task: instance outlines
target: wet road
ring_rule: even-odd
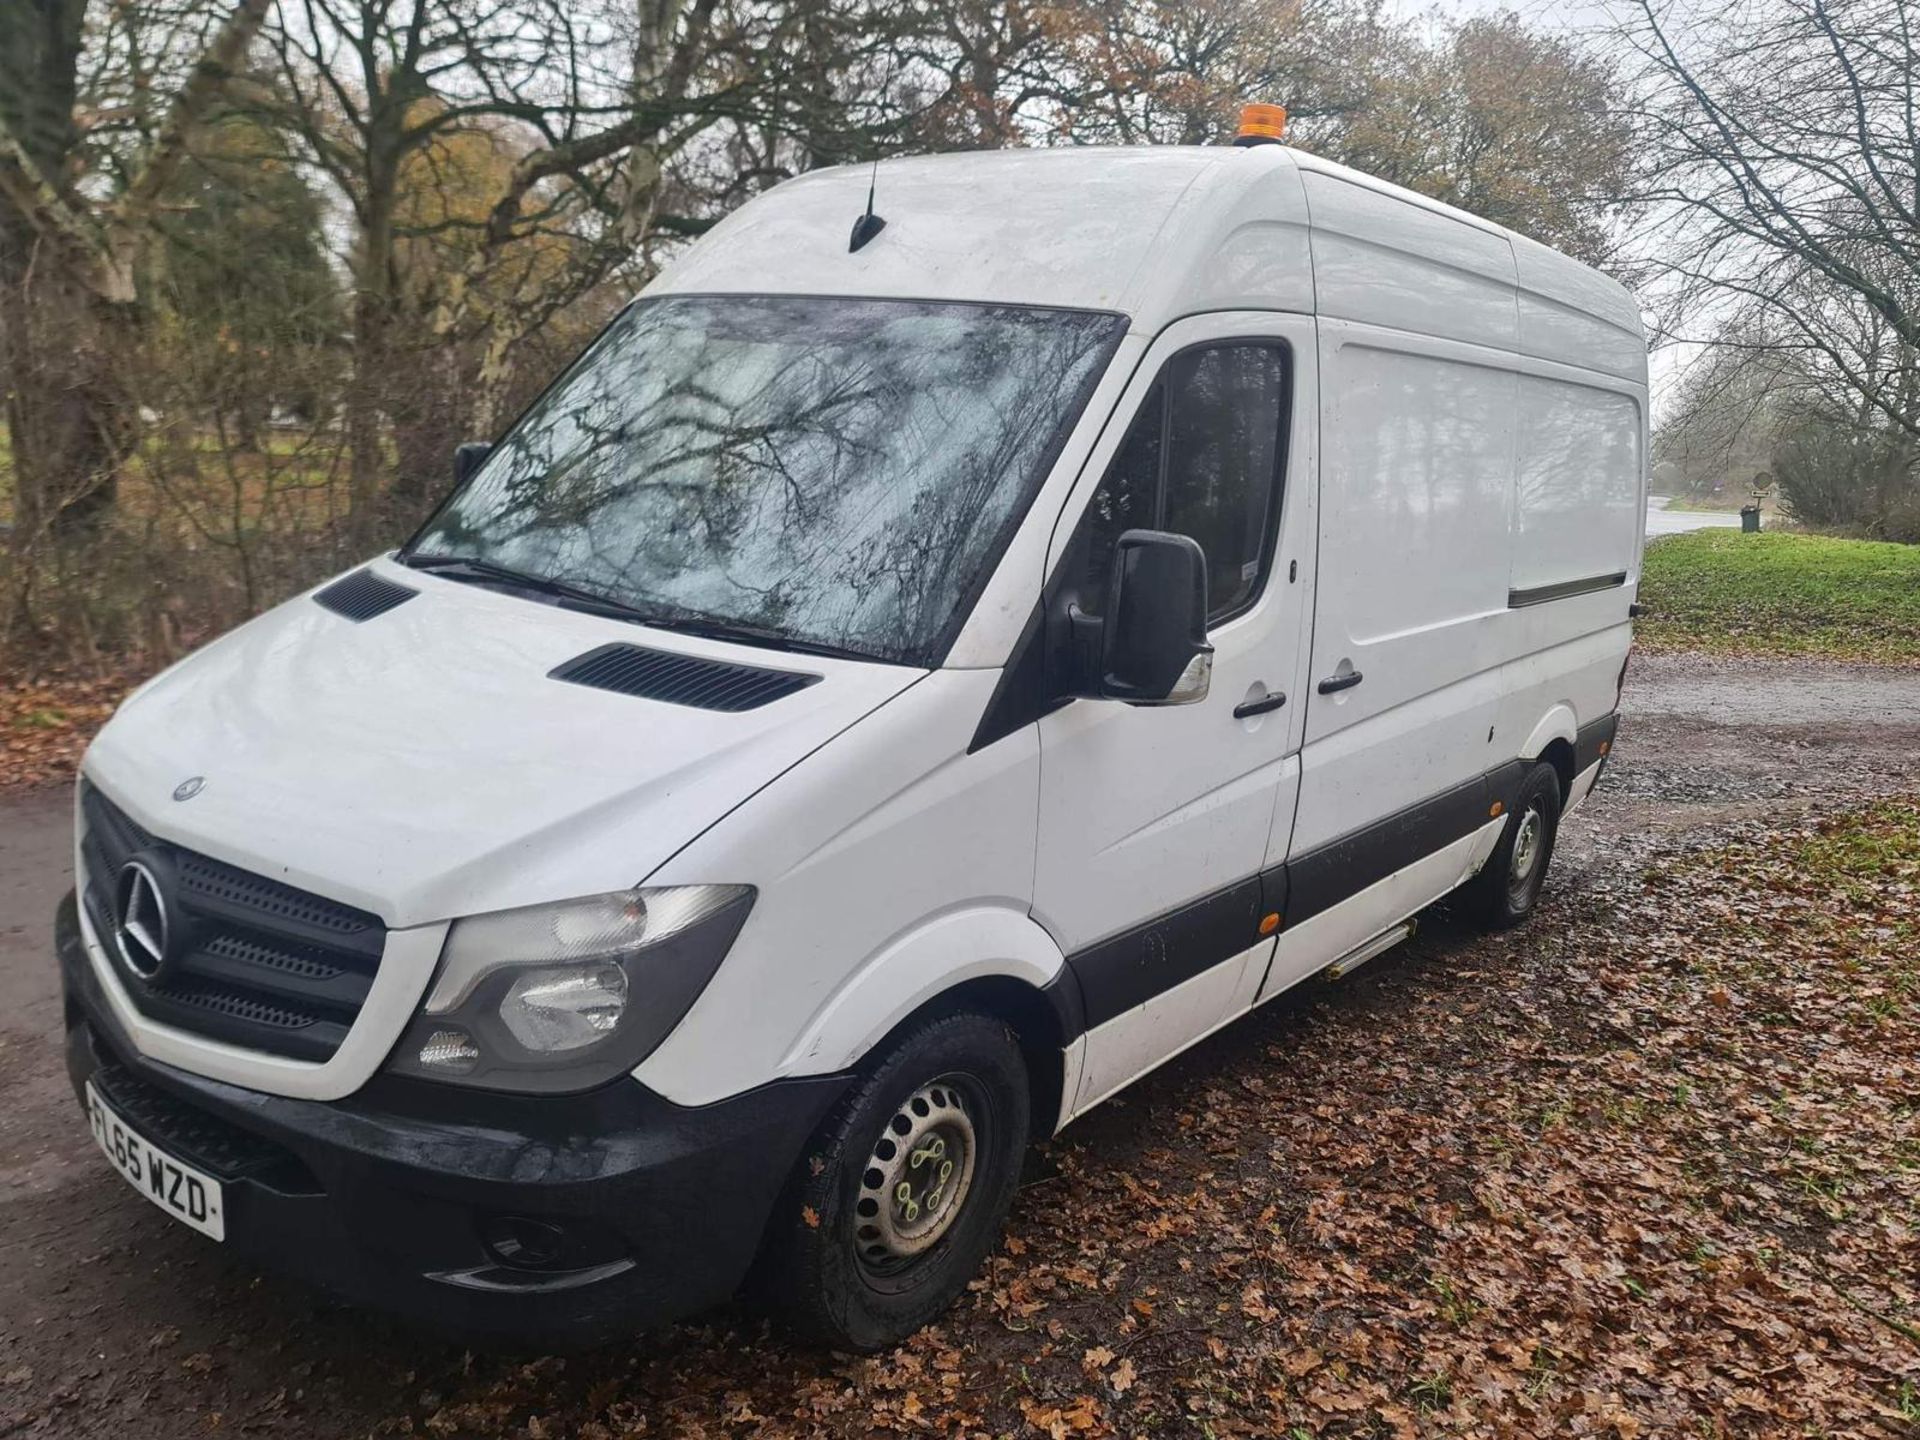
[[[1668,508],[1673,502],[1667,497],[1654,496],[1649,498],[1646,535],[1650,538],[1712,528],[1739,528],[1740,518],[1737,512],[1674,510]]]

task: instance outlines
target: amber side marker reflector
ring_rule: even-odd
[[[1284,137],[1288,116],[1284,106],[1257,102],[1243,105],[1235,141],[1236,146],[1246,146],[1281,143]]]
[[[1259,933],[1263,936],[1270,935],[1280,928],[1281,922],[1281,916],[1277,913],[1270,913],[1263,917],[1259,924]]]
[[[1603,756],[1607,755],[1610,751],[1611,745],[1611,741],[1602,741],[1598,748],[1598,753]]]
[[[1502,815],[1505,811],[1505,807],[1503,802],[1496,801],[1491,806],[1489,812],[1490,817],[1496,818]]]

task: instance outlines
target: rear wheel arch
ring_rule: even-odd
[[[1523,923],[1534,912],[1554,850],[1561,810],[1560,775],[1544,757],[1533,762],[1520,782],[1514,802],[1506,811],[1500,836],[1482,869],[1458,890],[1464,913],[1490,932],[1508,929]],[[1529,859],[1521,865],[1522,850]]]
[[[1573,744],[1566,739],[1557,737],[1546,745],[1536,758],[1552,765],[1559,779],[1563,807],[1570,796],[1576,776],[1575,765],[1575,750]]]
[[[1575,742],[1578,729],[1576,716],[1571,706],[1563,701],[1554,703],[1536,724],[1518,753],[1519,758],[1529,761],[1543,761],[1552,765],[1560,781],[1562,802],[1570,795],[1575,776]]]

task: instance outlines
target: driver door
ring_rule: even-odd
[[[1270,848],[1282,855],[1298,786],[1303,715],[1303,632],[1311,581],[1316,399],[1312,318],[1262,313],[1220,314],[1190,319],[1169,328],[1149,352],[1066,510],[1053,550],[1056,599],[1098,612],[1119,533],[1132,528],[1167,530],[1194,538],[1207,556],[1209,637],[1215,649],[1210,692],[1198,703],[1162,707],[1079,698],[1043,718],[1034,913],[1063,946],[1080,987],[1087,1029],[1082,1078],[1073,1109],[1084,1109],[1245,1009],[1258,989],[1274,944],[1261,921],[1279,902],[1263,904],[1260,871]]]

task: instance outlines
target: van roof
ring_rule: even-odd
[[[732,214],[667,268],[649,293],[786,293],[981,301],[1109,310],[1127,314],[1136,332],[1151,334],[1182,315],[1222,309],[1282,309],[1384,324],[1512,349],[1645,382],[1645,342],[1637,305],[1619,284],[1569,257],[1468,213],[1285,145],[1250,147],[1069,147],[949,154],[814,171],[777,187]],[[856,253],[847,249],[852,223],[865,209],[870,181],[886,231]]]

